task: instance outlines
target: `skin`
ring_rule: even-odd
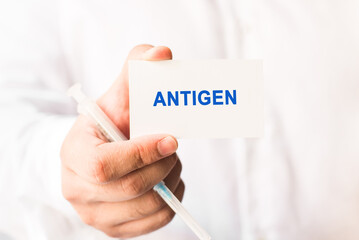
[[[102,231],[111,237],[128,238],[145,234],[161,228],[172,220],[174,213],[151,188],[163,179],[173,193],[182,201],[184,190],[184,184],[180,177],[182,166],[175,152],[178,146],[177,140],[171,135],[151,135],[116,143],[109,143],[103,136],[91,120],[84,116],[80,115],[69,132],[63,143],[61,151],[62,171],[62,191],[64,196],[72,205],[84,222]],[[150,45],[139,45],[132,49],[128,56],[125,64],[120,75],[110,89],[96,102],[124,134],[129,138],[128,59],[155,61],[172,59],[172,54],[170,49],[166,47],[154,47]]]

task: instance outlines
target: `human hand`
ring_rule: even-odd
[[[172,192],[181,200],[184,192],[184,185],[180,177],[182,166],[175,152],[178,145],[174,137],[167,135],[150,135],[122,142],[108,142],[91,120],[84,116],[80,115],[65,139],[61,150],[62,170],[62,188],[64,197],[70,202],[84,222],[104,232],[111,237],[129,238],[151,232],[167,224],[175,214],[151,188],[163,179]],[[127,137],[129,136],[128,85],[127,60],[119,77],[112,86],[97,102],[102,109]],[[136,46],[130,53],[127,59],[160,60],[172,59],[171,50],[165,47],[154,47],[147,45]]]

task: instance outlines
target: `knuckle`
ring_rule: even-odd
[[[113,229],[109,229],[111,230],[104,231],[106,235],[112,238],[121,238],[124,236],[120,236],[122,235],[117,231]]]
[[[133,220],[142,218],[148,215],[149,215],[149,211],[145,205],[145,207],[141,206],[143,207],[137,207],[132,210],[134,210],[129,216],[130,219],[134,219]]]
[[[168,224],[174,217],[175,213],[168,207],[166,207],[166,210],[160,214],[159,218],[159,222],[161,226],[164,226]]]
[[[65,199],[71,203],[76,202],[79,198],[81,195],[81,189],[78,189],[77,184],[75,184],[73,183],[74,179],[69,178],[68,175],[64,174],[62,175],[61,184],[61,191],[62,195],[64,198]],[[68,170],[64,170],[62,171],[66,171]]]
[[[110,228],[106,232],[105,230],[105,234],[112,238],[117,238],[124,239],[133,237],[139,234],[134,234],[132,233],[122,225],[121,225]]]
[[[80,186],[76,186],[76,183],[72,182],[67,184],[62,184],[61,190],[62,192],[62,196],[69,202],[73,204],[74,203],[91,204],[89,203],[95,202],[97,197],[97,193],[93,191],[89,191],[84,188]]]
[[[164,202],[155,191],[151,191],[151,196],[147,203],[150,207],[151,209],[156,210],[162,208],[165,204]]]
[[[183,200],[185,189],[185,185],[182,180],[180,183],[179,189],[178,198],[181,202]]]
[[[149,198],[146,198],[146,200],[145,204],[137,207],[132,210],[134,210],[129,218],[134,219],[142,218],[156,212],[161,209],[165,205],[164,203],[157,193],[153,191],[150,191],[150,193]]]
[[[98,201],[98,195],[96,191],[82,191],[82,194],[80,194],[80,191],[77,197],[76,195],[76,201],[83,204],[91,204]]]
[[[146,151],[143,145],[137,143],[133,143],[135,144],[133,145],[135,149],[134,152],[134,156],[133,156],[134,161],[133,163],[136,169],[143,167],[145,165],[145,161],[144,160],[146,156]]]
[[[182,180],[181,182],[182,192],[184,192],[186,188],[186,186],[184,182]]]
[[[62,194],[63,196],[68,202],[73,203],[77,202],[79,199],[79,192],[74,190],[74,189],[68,187],[63,185],[62,188]]]
[[[106,161],[102,158],[104,157],[96,156],[94,159],[92,164],[93,174],[94,177],[98,183],[104,183],[108,181],[109,179],[109,178],[106,173],[105,168],[106,170]]]
[[[181,161],[177,158],[177,160],[178,160],[176,164],[178,166],[176,166],[178,169],[179,173],[183,172],[182,171],[183,166],[182,165]]]
[[[145,187],[145,182],[143,176],[142,178],[142,174],[138,173],[140,174],[132,175],[127,175],[122,178],[120,182],[121,182],[121,186],[123,191],[127,196],[131,197],[135,197],[139,195],[144,191]]]
[[[74,191],[70,191],[69,188],[63,185],[62,186],[62,194],[65,199],[70,202],[74,201],[75,200]]]
[[[170,167],[171,165],[172,170],[174,168],[176,168],[176,171],[178,167],[182,167],[180,166],[179,165],[181,164],[178,157],[176,153],[173,154],[167,157],[167,163]]]
[[[95,226],[96,224],[96,218],[94,214],[90,213],[87,214],[82,216],[81,218],[84,223],[90,226]]]

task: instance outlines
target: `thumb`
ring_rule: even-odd
[[[116,180],[132,172],[158,161],[175,153],[178,147],[178,142],[173,136],[161,134],[155,135],[148,135],[132,139],[128,141],[102,144],[97,147],[96,152],[97,157],[88,171],[94,170],[93,175],[98,183],[104,183]]]
[[[97,103],[100,107],[106,114],[124,134],[129,139],[129,99],[128,76],[128,60],[144,60],[151,61],[168,60],[172,59],[172,52],[168,47],[160,46],[155,47],[151,45],[147,45],[139,45],[133,48],[130,52],[119,76],[105,94],[98,99]]]

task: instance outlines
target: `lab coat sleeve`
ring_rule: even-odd
[[[23,221],[23,217],[29,217],[37,205],[40,212],[44,207],[64,212],[73,213],[70,206],[63,198],[61,192],[61,166],[59,153],[62,141],[76,118],[75,106],[66,95],[66,89],[72,84],[67,71],[65,59],[61,54],[61,46],[57,31],[55,13],[53,6],[54,2],[49,0],[46,5],[44,1],[0,1],[0,102],[0,175],[0,231],[8,232],[20,238],[19,232]]]
[[[105,234],[84,224],[71,206],[63,197],[61,191],[61,161],[59,155],[62,142],[75,120],[76,116],[76,104],[66,94],[66,90],[74,83],[71,78],[70,68],[67,64],[61,42],[61,34],[58,27],[56,1],[40,0],[23,0],[19,1],[0,1],[0,113],[0,233],[8,235],[13,239],[109,239]],[[162,230],[154,235],[142,236],[137,239],[166,239],[168,230]]]

